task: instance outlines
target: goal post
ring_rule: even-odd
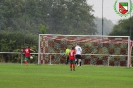
[[[39,39],[38,54],[38,64],[60,64],[64,63],[65,59],[65,49],[66,47],[71,48],[73,45],[74,47],[76,43],[79,43],[83,50],[82,56],[83,60],[82,64],[106,65],[111,66],[109,65],[118,66],[127,66],[127,67],[131,66],[131,57],[132,45],[133,45],[131,40],[129,36],[110,36],[92,35],[70,35],[52,34],[39,34]]]

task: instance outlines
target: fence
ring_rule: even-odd
[[[0,62],[3,63],[20,63],[22,65],[23,64],[24,56],[22,52],[0,52]],[[38,60],[38,53],[31,53],[31,54],[33,57],[33,59],[29,60],[30,63],[37,64]]]

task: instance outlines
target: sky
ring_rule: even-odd
[[[103,0],[103,17],[107,19],[112,21],[114,24],[118,24],[116,23],[121,19],[126,19],[130,17],[130,13],[129,15],[125,17],[126,16],[122,16],[122,17],[116,13],[114,9],[114,5],[116,1],[117,0]],[[94,16],[97,17],[102,18],[102,0],[87,0],[87,2],[88,4],[93,6],[93,10],[96,12],[93,12]],[[118,6],[120,5],[117,3],[121,2],[127,2],[128,4],[128,10],[130,10],[130,6],[129,2],[130,0],[118,0],[116,5],[117,10],[119,11],[119,7]],[[131,13],[131,16],[133,16],[133,10]],[[132,2],[133,2],[133,0],[131,0]]]

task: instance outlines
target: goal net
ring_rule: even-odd
[[[48,34],[39,34],[39,44],[38,51],[39,55],[38,60],[38,64],[64,64],[66,60],[65,51],[65,50],[67,46],[70,50],[71,48],[71,47],[76,45],[76,43],[77,43],[81,46],[83,51],[82,54],[82,64],[89,65],[99,65],[116,66],[125,66],[129,67],[131,64],[131,57],[132,43],[129,36],[109,36],[91,35],[66,35]]]

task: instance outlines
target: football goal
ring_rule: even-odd
[[[82,64],[89,65],[98,65],[115,66],[125,66],[130,67],[131,65],[131,54],[133,43],[130,39],[130,37],[128,36],[110,36],[92,35],[69,35],[51,34],[39,34],[39,39],[38,54],[38,64],[64,64],[66,60],[65,51],[66,47],[70,48],[71,50],[71,47],[76,45],[77,42],[80,46],[81,46],[83,51],[82,54]]]

